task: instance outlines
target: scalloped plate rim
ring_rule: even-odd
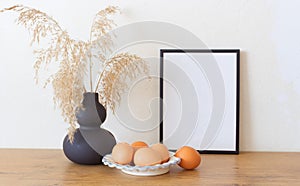
[[[162,164],[159,164],[151,166],[140,166],[124,165],[118,164],[113,161],[111,154],[108,154],[104,156],[102,160],[103,164],[111,168],[116,168],[128,174],[134,175],[145,176],[149,176],[158,175],[160,174],[155,174],[156,171],[159,172],[158,170],[161,169],[169,169],[171,165],[174,165],[180,163],[181,159],[174,156],[175,153],[169,151],[170,155],[170,159],[169,161]],[[166,171],[164,171],[164,173],[168,172],[168,170]],[[148,171],[148,175],[147,173]]]

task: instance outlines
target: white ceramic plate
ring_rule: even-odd
[[[102,160],[103,164],[108,166],[112,168],[116,168],[127,174],[139,176],[152,176],[164,174],[168,172],[169,172],[171,164],[172,165],[174,165],[180,163],[181,159],[176,157],[175,157],[173,152],[169,152],[170,154],[170,158],[168,162],[151,166],[140,166],[124,165],[118,164],[113,161],[111,154],[105,155]]]

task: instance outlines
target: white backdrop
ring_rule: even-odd
[[[115,17],[118,25],[124,25],[132,22],[149,20],[169,22],[187,29],[196,35],[211,48],[241,48],[241,117],[240,146],[242,151],[300,151],[299,135],[300,131],[300,82],[299,78],[300,66],[300,39],[299,35],[300,27],[294,20],[300,16],[298,9],[300,2],[295,0],[286,2],[282,0],[273,1],[259,0],[255,1],[239,0],[220,1],[216,0],[207,1],[181,0],[163,1],[159,0],[119,1],[112,0],[108,1],[91,0],[87,2],[78,0],[48,1],[10,0],[12,1],[0,1],[0,9],[16,4],[23,4],[37,8],[53,16],[74,38],[87,39],[93,16],[97,11],[109,5],[118,5],[123,10],[123,14]],[[0,91],[0,108],[1,124],[0,147],[9,148],[61,148],[62,140],[66,132],[67,126],[63,121],[58,111],[53,111],[51,88],[45,89],[35,85],[33,79],[33,57],[32,50],[29,46],[29,34],[23,27],[17,26],[14,22],[16,14],[10,13],[0,14]],[[119,139],[126,139],[126,132],[119,131]],[[130,141],[136,138],[131,136]]]

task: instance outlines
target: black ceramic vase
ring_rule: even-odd
[[[91,165],[96,165],[102,163],[102,157],[107,154],[111,153],[113,147],[116,143],[114,136],[108,131],[102,128],[100,128],[101,124],[105,121],[106,117],[106,109],[98,102],[98,93],[91,93],[89,92],[84,94],[83,104],[83,108],[78,111],[76,115],[77,121],[80,127],[76,131],[74,135],[74,140],[71,144],[67,135],[63,142],[63,151],[67,158],[73,162],[80,164]]]

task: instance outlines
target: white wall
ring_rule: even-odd
[[[230,0],[226,1],[214,0],[209,1],[177,0],[162,1],[158,0],[120,1],[100,1],[96,0],[84,1],[75,0],[53,1],[14,0],[0,2],[0,9],[16,4],[22,4],[37,8],[53,16],[74,38],[87,39],[91,22],[94,14],[99,10],[109,5],[117,5],[122,8],[123,14],[115,19],[119,25],[124,25],[132,22],[149,20],[169,22],[180,26],[192,32],[196,35],[211,48],[241,48],[241,114],[240,127],[241,151],[300,151],[300,106],[300,64],[300,39],[299,35],[300,25],[295,21],[300,15],[298,9],[300,2],[295,0],[285,1],[281,0],[273,1],[260,0],[252,1]],[[19,148],[61,148],[62,139],[66,133],[67,125],[62,120],[58,111],[53,111],[51,88],[45,89],[35,85],[33,79],[33,57],[32,50],[29,46],[29,36],[23,27],[14,25],[15,13],[1,13],[0,18],[0,91],[0,108],[1,124],[0,147]]]

